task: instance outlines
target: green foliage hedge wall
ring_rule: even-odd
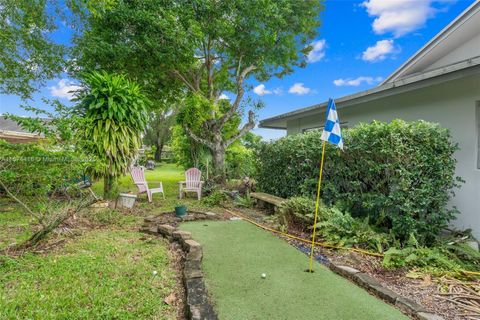
[[[327,145],[322,188],[322,200],[327,204],[333,204],[357,217],[368,217],[371,223],[387,230],[403,242],[414,236],[420,244],[432,243],[439,231],[447,225],[456,215],[456,209],[447,209],[447,203],[455,188],[460,186],[461,179],[455,176],[456,160],[452,157],[458,146],[452,141],[449,131],[434,124],[422,121],[408,122],[396,120],[390,123],[374,122],[370,124],[361,124],[354,128],[344,131],[345,148],[343,152],[331,145]],[[263,145],[258,156],[258,186],[262,191],[282,197],[289,197],[301,195],[315,196],[322,147],[321,132],[317,131],[299,135],[289,136],[274,142]]]

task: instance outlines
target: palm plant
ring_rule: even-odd
[[[147,108],[149,102],[139,86],[122,75],[112,74],[97,71],[83,75],[82,88],[78,93],[76,99],[78,103],[76,107],[82,116],[83,120],[81,128],[77,131],[78,139],[89,154],[99,159],[103,166],[91,173],[96,177],[104,177],[104,198],[110,197],[116,180],[120,176],[126,173],[129,167],[136,157],[141,146],[141,134],[145,129],[147,121]]]

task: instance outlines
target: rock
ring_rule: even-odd
[[[188,279],[184,282],[186,282],[187,304],[190,305],[200,305],[208,303],[208,301],[206,289],[202,278],[194,278],[192,279]]]
[[[145,222],[155,222],[160,218],[158,217],[153,215],[149,215],[151,216],[148,216],[145,218],[144,219]]]
[[[191,239],[191,233],[186,231],[181,230],[177,230],[172,233],[173,240],[186,240]]]
[[[360,271],[354,268],[347,266],[341,265],[337,265],[333,263],[330,263],[329,266],[330,269],[336,273],[346,277],[352,279],[355,274],[360,273]]]
[[[438,315],[426,312],[421,312],[417,313],[417,318],[421,320],[444,320],[444,318]]]
[[[159,225],[158,228],[158,232],[163,235],[166,236],[172,236],[173,233],[176,229],[173,227],[169,225],[163,224],[165,225]]]
[[[149,234],[158,234],[158,227],[154,226],[153,226],[145,225],[147,226],[143,226],[140,228],[140,232],[146,233]]]
[[[217,214],[213,212],[206,212],[205,214],[208,216],[213,217],[211,216],[216,216]]]
[[[184,243],[184,247],[187,252],[191,252],[200,250],[201,252],[202,248],[200,244],[201,243],[195,242],[197,241],[190,239],[186,239]]]
[[[410,314],[415,314],[423,312],[426,312],[425,308],[412,300],[402,297],[398,297],[395,303],[395,307],[396,306],[404,312]]]
[[[395,304],[396,300],[401,296],[399,295],[393,291],[387,288],[381,286],[379,287],[374,287],[373,291],[374,291],[375,294],[382,299],[390,303]]]
[[[197,278],[202,278],[203,276],[203,272],[198,268],[189,268],[185,267],[183,273],[185,281],[186,280]]]
[[[189,306],[190,312],[190,319],[195,320],[217,320],[218,318],[213,309],[211,305],[207,304],[202,304],[204,305],[195,305]]]
[[[375,287],[381,287],[381,284],[375,279],[364,273],[358,273],[354,274],[352,279],[358,284],[363,287],[367,289],[375,290]]]
[[[185,263],[184,268],[197,269],[201,269],[201,264],[200,260],[186,260]]]
[[[186,255],[186,260],[189,261],[201,261],[203,257],[203,254],[201,250],[200,251],[196,251],[190,252]]]

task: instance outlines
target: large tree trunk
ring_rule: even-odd
[[[156,145],[156,149],[154,157],[155,161],[160,162],[161,160],[161,158],[163,147],[164,146],[163,143],[157,143]]]
[[[213,164],[213,177],[214,181],[220,184],[224,184],[226,182],[225,161],[225,155],[226,149],[220,144],[215,144],[213,149],[211,149]]]

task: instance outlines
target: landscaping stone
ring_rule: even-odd
[[[189,306],[190,312],[190,319],[195,320],[217,320],[218,318],[213,309],[211,305],[207,304],[202,304],[204,305],[195,305]]]
[[[367,289],[375,290],[376,287],[381,287],[381,284],[375,279],[371,277],[365,273],[357,273],[353,275],[353,278],[354,282]]]
[[[158,234],[158,227],[156,226],[145,225],[140,228],[140,230],[141,232],[149,234]]]
[[[333,271],[338,274],[346,277],[352,279],[355,274],[360,273],[360,271],[354,268],[347,266],[341,265],[337,265],[333,263],[329,263],[329,268]]]
[[[201,251],[202,249],[201,245],[197,242],[191,239],[188,239],[184,241],[185,250],[188,252]]]
[[[144,219],[145,222],[154,222],[158,221],[158,216],[157,216],[152,215],[148,216],[145,218]]]
[[[159,225],[158,228],[158,232],[163,235],[166,236],[172,236],[173,232],[177,229],[172,226],[164,224],[165,225]]]
[[[191,239],[191,233],[186,231],[181,230],[177,230],[172,233],[172,235],[174,240],[186,240]]]
[[[186,268],[195,269],[201,269],[201,261],[199,260],[186,260],[184,266],[185,270]]]
[[[185,267],[183,273],[185,281],[186,280],[197,278],[201,278],[203,277],[203,273],[200,268],[189,268]]]
[[[195,216],[191,215],[187,215],[182,217],[181,216],[182,221],[193,221],[195,220]]]
[[[203,257],[203,254],[201,250],[197,250],[192,252],[187,253],[186,258],[187,261],[201,261]]]
[[[425,308],[411,300],[403,297],[398,297],[395,303],[395,307],[396,306],[401,310],[406,313],[411,314],[417,314],[422,312],[426,312]]]
[[[444,318],[438,315],[426,312],[420,312],[416,314],[417,318],[421,320],[444,320]]]
[[[379,287],[374,287],[374,290],[373,290],[376,295],[382,299],[390,303],[395,304],[396,300],[401,296],[389,289],[381,286],[377,286]]]
[[[211,216],[216,216],[217,214],[213,212],[206,212],[205,214],[208,216],[213,217]]]
[[[190,305],[199,305],[206,304],[208,303],[208,299],[205,286],[203,280],[203,278],[195,278],[191,279],[187,279],[185,282],[186,284],[187,300],[187,304]]]

